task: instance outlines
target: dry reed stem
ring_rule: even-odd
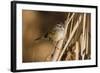
[[[86,14],[84,12],[83,21],[83,28],[82,39],[81,44],[82,48],[81,46],[81,52],[82,60],[84,60],[85,55],[85,51],[84,53],[86,46],[86,30],[85,32],[86,28],[85,30],[86,26]]]
[[[62,51],[58,59],[58,61],[62,59],[61,58],[63,55],[70,42],[76,31],[81,21],[82,17],[81,14],[76,24],[73,29],[71,34],[70,34],[69,38]],[[65,31],[66,31],[66,30],[65,29]]]
[[[89,20],[86,21],[88,21],[87,24],[86,35],[86,54],[90,53],[89,52],[89,33],[88,35],[89,29]]]
[[[70,13],[69,11],[67,18],[67,22],[68,21],[70,17]]]
[[[89,50],[88,46],[89,44],[88,43],[89,37],[87,32],[86,37],[86,54],[88,54]]]
[[[56,61],[58,57],[62,47],[63,41],[64,40],[60,40],[57,45],[59,46],[56,46],[55,51],[52,58],[52,61]]]
[[[72,18],[70,30],[70,35],[72,31],[73,22],[73,19]]]

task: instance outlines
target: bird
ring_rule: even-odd
[[[56,24],[55,27],[51,28],[53,29],[49,31],[46,36],[47,39],[54,44],[54,49],[52,51],[52,57],[55,52],[56,48],[61,48],[61,45],[60,40],[61,42],[64,38],[64,24],[62,23],[58,23],[60,24]]]
[[[60,24],[56,24],[56,25],[53,29],[48,32],[47,37],[48,39],[56,43],[61,40],[63,39],[64,35],[64,27],[62,23],[58,23]]]

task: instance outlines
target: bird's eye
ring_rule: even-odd
[[[59,25],[60,28],[63,26]]]
[[[62,27],[61,25],[60,28]]]
[[[50,33],[53,34],[55,34],[55,32]]]

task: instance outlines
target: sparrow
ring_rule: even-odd
[[[64,27],[62,23],[58,24],[51,30],[47,33],[47,38],[51,41],[52,41],[56,43],[63,39],[64,35]]]

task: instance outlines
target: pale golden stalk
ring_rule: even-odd
[[[86,32],[86,54],[88,54],[89,49],[88,47],[89,43],[88,45],[88,40],[89,36],[88,38],[88,32]]]
[[[70,17],[70,13],[69,11],[67,18],[66,22],[67,21],[68,21]]]
[[[85,54],[84,52],[86,47],[86,40],[85,42],[86,38],[86,34],[85,29],[86,31],[85,27],[86,29],[86,13],[84,13],[83,20],[83,31],[82,35],[81,48],[81,52],[82,60],[84,60]]]
[[[74,18],[73,20],[72,18],[70,30],[70,35],[72,31],[73,22]]]
[[[52,61],[56,61],[58,57],[62,47],[63,41],[64,40],[60,40],[57,45],[55,49],[55,51],[52,58]]]
[[[89,48],[90,50],[89,45],[89,32],[88,34],[89,30],[89,19],[88,18],[87,23],[86,36],[86,54],[89,54]]]

